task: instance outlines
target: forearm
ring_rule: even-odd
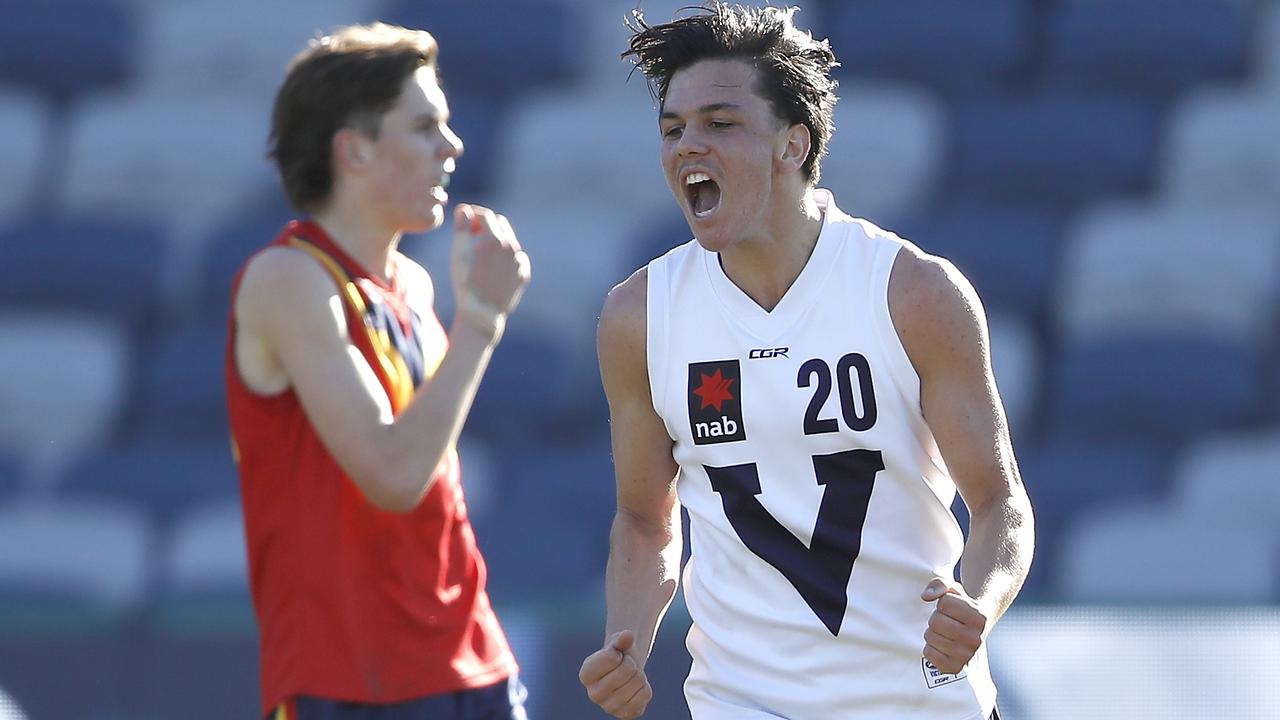
[[[682,541],[678,510],[673,513],[673,519],[659,522],[647,521],[620,510],[615,518],[611,534],[610,554],[606,574],[607,616],[605,638],[619,631],[630,630],[636,634],[635,650],[637,662],[642,668],[647,661],[659,625],[675,595],[679,580]]]
[[[983,507],[972,509],[969,538],[966,544],[962,560],[961,578],[966,592],[977,601],[979,606],[988,617],[988,631],[1004,613],[1017,595],[1029,571],[1034,549],[1034,522],[1030,504],[1024,492],[1012,492],[993,499]]]
[[[496,343],[494,336],[467,323],[455,322],[450,337],[450,346],[436,371],[419,391],[404,411],[386,428],[387,446],[387,475],[384,482],[391,485],[395,494],[413,505],[430,489],[437,468],[457,441]]]

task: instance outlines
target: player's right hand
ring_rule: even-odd
[[[516,307],[531,276],[529,258],[522,249],[510,224],[505,217],[481,206],[461,204],[455,208],[451,269],[458,316],[483,328],[494,327],[500,333],[505,316]]]
[[[652,689],[643,670],[631,652],[635,643],[635,634],[631,631],[620,631],[611,636],[602,648],[586,658],[580,671],[579,677],[591,700],[612,716],[621,720],[631,720],[641,716],[652,698]]]

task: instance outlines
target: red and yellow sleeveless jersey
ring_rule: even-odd
[[[272,396],[257,395],[243,384],[234,361],[235,320],[233,311],[226,355],[226,375],[230,424],[239,467],[253,600],[260,633],[263,713],[296,695],[369,703],[395,702],[493,684],[516,672],[517,666],[485,591],[486,570],[468,520],[454,451],[436,470],[434,483],[417,508],[405,515],[383,511],[370,504],[322,443],[292,388]],[[312,256],[332,275],[346,311],[350,337],[378,377],[397,415],[443,358],[448,338],[433,312],[421,315],[410,308],[396,276],[388,282],[368,272],[336,246],[316,223],[294,221],[270,245],[294,247]],[[243,271],[234,280],[233,297],[237,291]]]

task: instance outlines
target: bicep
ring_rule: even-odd
[[[993,375],[990,359],[990,342],[983,308],[973,288],[950,263],[909,258],[905,261],[915,267],[904,273],[905,286],[898,295],[900,312],[894,317],[904,344],[921,380],[921,409],[949,471],[970,511],[984,507],[1019,484],[1005,415]]]
[[[376,467],[373,436],[393,420],[390,402],[375,373],[350,338],[344,307],[337,287],[318,265],[306,258],[277,255],[263,258],[267,261],[247,271],[237,303],[238,324],[274,354],[318,435],[346,472],[358,481]]]
[[[678,467],[672,455],[673,443],[662,420],[653,407],[648,380],[644,308],[644,275],[638,274],[613,290],[602,314],[598,338],[598,347],[601,375],[610,409],[611,432],[619,511],[650,523],[666,523],[672,517],[677,503],[675,485]]]

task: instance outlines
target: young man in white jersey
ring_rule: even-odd
[[[684,690],[694,720],[913,720],[984,720],[997,714],[983,640],[1015,597],[1029,569],[1034,541],[1031,508],[1019,477],[991,369],[985,316],[974,290],[951,264],[840,210],[829,192],[815,188],[836,102],[832,50],[792,24],[792,10],[714,5],[664,25],[636,24],[628,53],[652,84],[660,108],[661,158],[666,178],[696,238],[655,260],[610,292],[600,319],[598,350],[611,416],[618,499],[607,574],[608,619],[603,647],[585,659],[579,675],[591,699],[616,718],[639,718],[653,695],[644,670],[658,626],[677,588],[682,547],[681,504],[690,515],[691,558],[685,569],[685,596],[693,622],[687,641],[694,662]],[[957,488],[972,514],[967,543],[949,509]],[[951,578],[963,550],[962,584]]]

